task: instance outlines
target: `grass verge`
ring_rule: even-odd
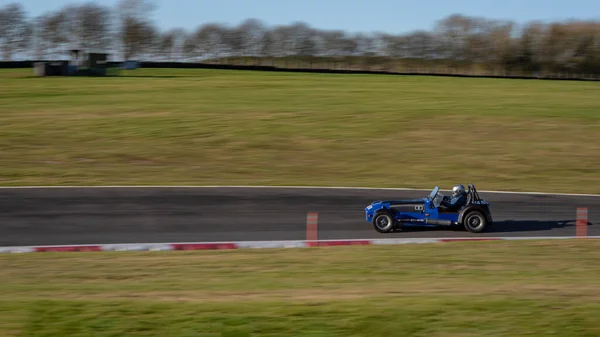
[[[457,182],[476,182],[481,189],[595,193],[600,180],[597,169],[600,164],[600,102],[597,98],[600,84],[591,82],[576,82],[403,76],[310,74],[184,69],[140,69],[121,77],[101,78],[30,78],[31,70],[4,70],[0,72],[0,143],[3,159],[0,168],[0,185],[154,185],[179,184],[292,185],[412,187],[450,186]]]
[[[0,256],[0,334],[4,336],[352,336],[437,336],[443,337],[484,336],[597,336],[600,332],[600,285],[597,281],[600,241],[560,240],[541,242],[486,242],[389,246],[364,246],[306,249],[186,252],[80,253],[50,253]]]

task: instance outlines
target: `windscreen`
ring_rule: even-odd
[[[439,190],[439,187],[437,186],[435,186],[430,195],[429,197],[432,201],[434,199]]]

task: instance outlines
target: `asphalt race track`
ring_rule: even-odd
[[[418,229],[390,234],[379,234],[364,219],[363,209],[373,200],[382,199],[419,198],[427,195],[428,191],[344,189],[242,188],[128,188],[12,188],[0,189],[0,246],[178,242],[276,240],[302,240],[306,238],[306,212],[319,212],[319,239],[354,239],[367,238],[422,237],[575,236],[576,207],[588,207],[588,235],[600,235],[600,211],[600,197],[586,196],[498,194],[479,191],[480,195],[491,203],[495,224],[484,234],[472,234],[463,230],[435,229]]]

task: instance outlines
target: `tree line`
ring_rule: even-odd
[[[205,23],[192,30],[177,28],[161,29],[150,19],[156,6],[146,0],[121,0],[114,8],[90,2],[69,5],[32,18],[19,3],[12,3],[0,8],[0,47],[3,60],[9,61],[20,55],[28,59],[47,60],[64,58],[69,48],[110,50],[119,60],[130,60],[172,62],[204,62],[208,60],[263,59],[291,58],[317,64],[326,60],[341,60],[368,67],[398,62],[407,65],[445,66],[463,69],[474,68],[503,72],[516,70],[531,73],[553,73],[566,72],[588,74],[600,74],[600,21],[575,20],[547,23],[532,21],[520,26],[511,20],[497,20],[453,14],[436,22],[430,31],[420,30],[397,35],[377,32],[350,33],[340,30],[320,30],[301,21],[271,28],[259,20],[251,18],[232,26],[215,23]]]

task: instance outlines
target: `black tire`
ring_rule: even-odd
[[[478,211],[472,211],[467,214],[464,219],[463,224],[466,230],[473,233],[479,233],[483,232],[486,228],[488,224],[487,219],[484,214]]]
[[[377,232],[382,233],[387,233],[391,232],[394,228],[394,220],[393,215],[387,212],[382,212],[377,214],[376,214],[372,221],[374,227]]]

